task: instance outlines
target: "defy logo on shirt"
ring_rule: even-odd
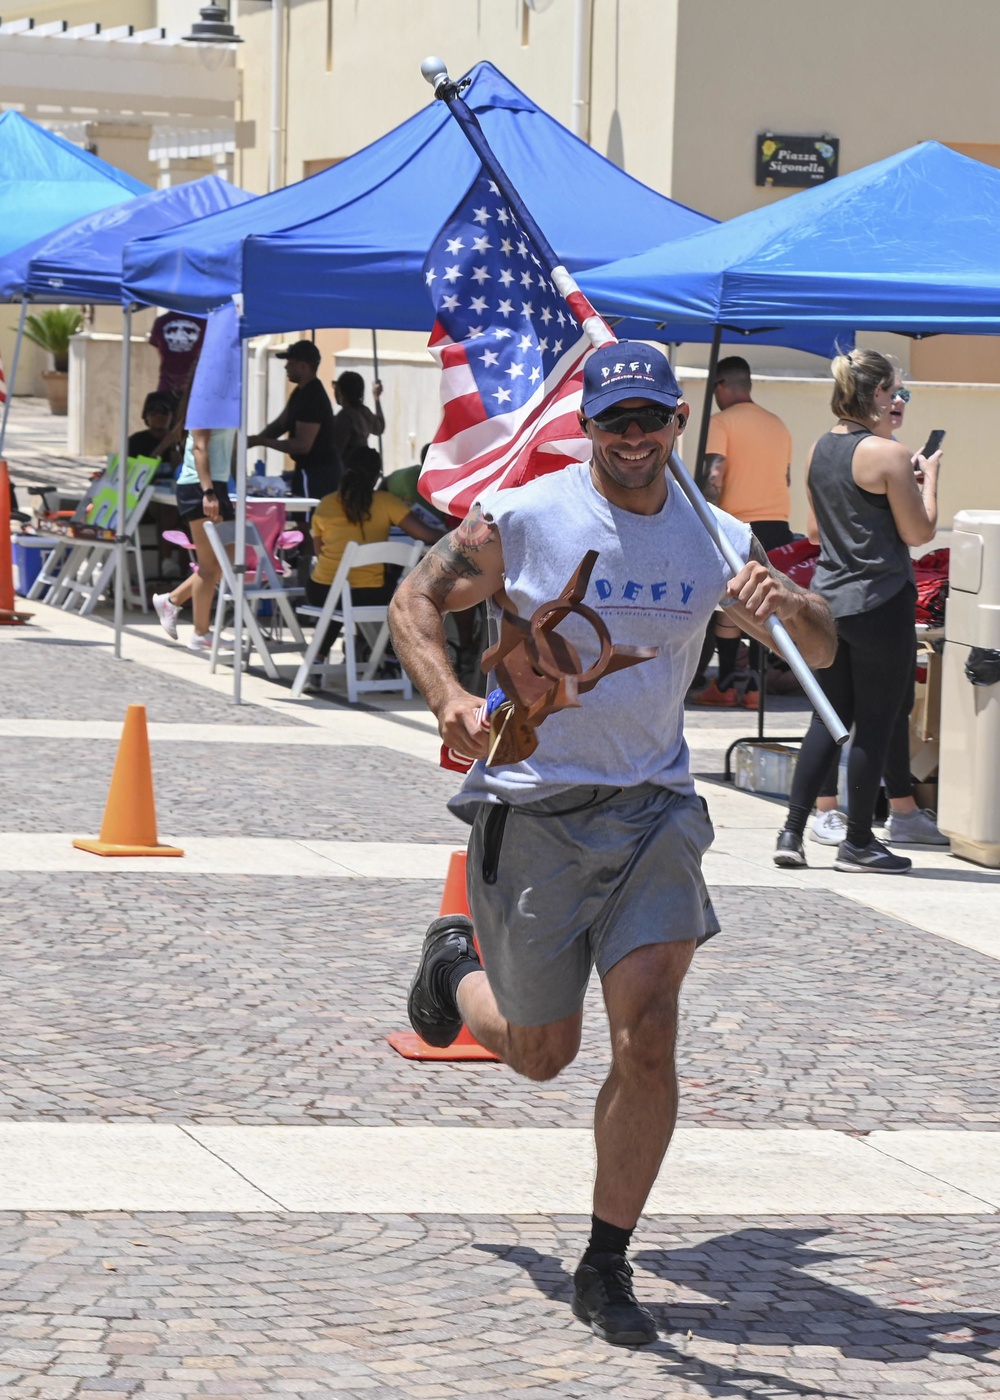
[[[679,616],[690,616],[692,610],[690,606],[696,587],[694,582],[679,579],[675,581],[660,579],[646,581],[630,578],[620,583],[604,576],[592,580],[590,592],[596,592],[598,601],[594,607],[602,613],[673,613]]]

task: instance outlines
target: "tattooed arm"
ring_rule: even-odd
[[[774,649],[773,641],[765,625],[767,618],[775,616],[784,623],[807,664],[815,670],[832,665],[837,645],[835,625],[827,604],[819,595],[803,589],[771,565],[759,541],[755,539],[751,541],[750,560],[727,586],[727,592],[733,603],[725,609],[725,616],[757,640]]]
[[[475,714],[482,700],[463,689],[448,662],[443,621],[445,613],[467,609],[501,590],[504,580],[504,564],[499,533],[475,506],[458,528],[438,541],[400,585],[390,603],[389,618],[395,654],[437,718],[442,739],[457,751],[473,757],[486,757],[489,736],[477,726]]]

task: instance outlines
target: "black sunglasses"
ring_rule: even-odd
[[[604,432],[615,435],[625,435],[633,422],[637,424],[642,433],[654,433],[667,427],[675,418],[675,408],[650,406],[639,409],[622,409],[610,408],[594,416],[591,420]]]
[[[911,392],[907,387],[900,386],[893,389],[893,399],[899,399],[905,404],[909,403],[911,398]]]

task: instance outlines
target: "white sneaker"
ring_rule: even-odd
[[[161,625],[168,635],[174,640],[178,640],[177,619],[179,608],[171,601],[169,593],[158,594],[154,593],[152,597],[152,603]]]
[[[213,634],[209,632],[204,634],[193,632],[187,643],[188,650],[201,654],[210,654],[213,646]],[[221,638],[218,645],[220,650],[233,650],[233,642]]]
[[[910,813],[899,813],[891,811],[884,828],[884,840],[893,845],[912,845],[945,846],[949,845],[949,838],[940,831],[935,820],[935,814],[927,809],[917,809]]]
[[[809,820],[809,839],[824,845],[838,845],[846,838],[847,822],[846,814],[837,808],[817,813]]]

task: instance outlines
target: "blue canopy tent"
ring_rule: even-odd
[[[0,258],[20,246],[39,238],[73,220],[147,192],[147,185],[13,111],[0,114]]]
[[[766,325],[813,326],[825,324],[919,336],[938,333],[1000,333],[1000,171],[930,140],[874,164],[707,230],[583,273],[578,280],[603,313],[675,321],[708,319],[747,330]]]
[[[176,232],[139,240],[125,251],[125,284],[133,298],[203,315],[237,293],[243,297],[241,334],[246,337],[318,326],[429,331],[433,319],[421,272],[428,248],[479,172],[477,158],[441,103],[433,102],[394,130],[329,170],[260,198],[252,207],[216,216],[199,228],[197,245]],[[647,188],[579,139],[533,102],[491,64],[483,61],[472,68],[466,99],[479,118],[490,143],[571,272],[715,225],[714,221]],[[686,328],[679,338],[666,326],[655,328],[655,339],[711,339],[711,328]],[[798,347],[826,354],[828,339],[805,332],[792,339]],[[763,340],[787,345],[788,338],[772,331]]]
[[[431,103],[399,127],[329,170],[263,197],[248,207],[216,215],[199,227],[197,242],[173,232],[134,241],[125,252],[126,294],[191,313],[204,314],[234,296],[241,299],[241,337],[320,326],[429,331],[434,317],[421,273],[427,249],[479,174],[479,160],[441,102]],[[579,139],[529,99],[489,62],[473,67],[465,96],[497,155],[569,270],[577,270],[712,226],[714,221],[647,188]],[[679,337],[667,325],[616,325],[617,332],[666,341],[712,339],[713,326],[686,327]],[[806,330],[789,337],[774,329],[759,339],[826,354],[831,337]]]
[[[192,221],[244,204],[254,197],[215,175],[170,188],[143,193],[125,203],[88,214],[0,257],[0,300],[16,300],[25,295],[35,302],[78,303],[122,303],[122,261],[124,246],[134,238],[179,227],[185,230]]]
[[[215,175],[175,187],[146,193],[123,204],[88,215],[22,247],[0,261],[0,298],[21,297],[25,305],[30,301],[88,304],[101,303],[123,304],[124,324],[122,342],[122,415],[119,457],[122,480],[119,501],[124,502],[130,387],[131,300],[124,301],[122,286],[122,256],[124,247],[133,237],[179,227],[189,233],[191,224],[211,214],[247,203],[254,197]],[[117,562],[115,586],[115,653],[120,656],[123,604],[123,553]]]
[[[13,111],[0,114],[0,259],[25,244],[38,240],[72,220],[129,200],[148,191],[147,185]],[[23,304],[0,436],[2,450],[26,312]]]

